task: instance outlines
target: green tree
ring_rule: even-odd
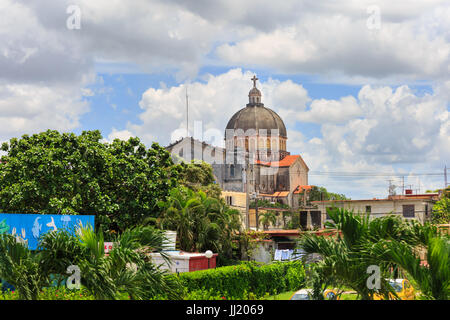
[[[446,224],[450,223],[450,193],[446,193],[441,199],[434,204],[431,219],[433,223],[440,224]]]
[[[105,256],[103,234],[94,232],[91,228],[82,228],[77,236],[69,234],[66,230],[60,230],[44,234],[39,241],[39,251],[34,253],[9,234],[0,235],[0,277],[15,287],[21,299],[36,299],[44,287],[49,287],[55,278],[60,286],[68,276],[66,272],[68,266],[75,265],[80,268],[81,285],[89,291],[98,299],[119,299],[125,295],[133,299],[150,299],[163,294],[173,298],[178,298],[181,293],[178,288],[179,284],[176,279],[153,264],[147,253],[152,251],[159,252],[166,258],[162,251],[165,238],[162,232],[151,227],[138,226],[127,230],[114,238],[115,247]]]
[[[241,224],[239,211],[231,209],[227,206],[222,198],[209,197],[205,192],[201,191],[196,192],[191,189],[184,187],[179,187],[171,190],[167,201],[158,203],[163,211],[158,221],[158,226],[166,230],[172,230],[177,231],[177,236],[181,250],[203,252],[207,250],[212,250],[225,258],[231,258],[233,249],[237,246],[233,245],[233,240],[238,231]]]
[[[315,201],[340,200],[350,200],[344,194],[340,194],[336,193],[328,192],[326,188],[324,187],[312,186],[311,190],[308,191],[309,195],[309,198],[308,202]],[[303,198],[301,193],[300,199],[300,203],[302,206],[303,202]]]
[[[261,217],[260,222],[263,226],[264,230],[267,230],[270,224],[275,225],[277,220],[276,216],[273,211],[267,210],[269,211],[264,212]]]
[[[139,224],[148,217],[157,217],[160,212],[156,202],[166,199],[170,189],[176,186],[180,167],[174,165],[167,151],[155,143],[148,149],[136,138],[131,138],[127,141],[115,140],[111,143],[103,143],[100,131],[85,131],[80,135],[49,130],[32,136],[26,135],[19,139],[15,138],[2,145],[2,150],[8,153],[0,159],[0,206],[5,212],[56,214],[95,214],[97,227],[101,225],[104,230],[121,231],[131,226]]]
[[[434,231],[428,230],[428,235],[422,238],[422,246],[426,251],[427,265],[423,265],[419,255],[416,250],[412,250],[410,246],[404,242],[395,240],[392,241],[382,240],[375,244],[372,249],[373,255],[377,257],[377,261],[384,263],[395,263],[408,273],[415,281],[419,287],[423,298],[429,299],[446,300],[450,299],[450,238],[440,236]]]
[[[215,178],[213,172],[212,166],[204,161],[191,161],[191,163],[182,162],[180,166],[181,166],[181,171],[179,180],[181,185],[185,186],[195,191],[201,191],[205,192],[207,196],[219,199],[221,196],[221,189],[219,185],[215,183]]]
[[[389,293],[396,295],[385,279],[393,276],[392,272],[398,264],[393,259],[380,259],[380,249],[376,246],[384,241],[391,243],[403,243],[408,250],[413,251],[416,246],[420,244],[425,235],[424,229],[415,222],[407,222],[398,217],[388,216],[380,218],[370,219],[368,215],[355,214],[347,210],[334,208],[327,211],[333,222],[326,222],[327,227],[337,230],[338,234],[337,238],[326,237],[309,234],[304,235],[300,240],[300,247],[308,253],[317,253],[323,258],[317,265],[317,270],[320,274],[322,283],[332,283],[340,287],[344,286],[352,288],[364,299],[372,299],[375,292],[366,285],[368,275],[367,270],[369,266],[376,265],[380,267],[381,275],[381,288],[380,293],[388,297]]]

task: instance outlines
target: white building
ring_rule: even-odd
[[[327,208],[335,207],[350,210],[356,213],[369,213],[371,217],[379,217],[389,215],[397,215],[406,219],[415,219],[423,223],[430,219],[431,214],[434,203],[439,199],[439,194],[435,193],[429,193],[427,194],[410,194],[395,196],[390,196],[385,199],[347,200],[314,201],[310,204],[317,206],[317,210],[319,211],[321,224],[320,228],[323,228],[325,221],[329,218],[326,212]]]

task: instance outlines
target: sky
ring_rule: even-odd
[[[83,130],[100,130],[106,142],[136,136],[149,147],[154,141],[164,146],[186,134],[186,90],[189,97],[189,134],[219,145],[220,139],[210,140],[208,132],[220,136],[231,116],[247,103],[253,74],[259,78],[257,85],[262,93],[262,102],[282,116],[288,131],[287,149],[293,154],[300,154],[310,168],[309,183],[355,199],[386,198],[390,179],[400,194],[403,175],[405,187],[422,191],[444,187],[444,166],[450,166],[450,2],[441,0],[394,1],[380,0],[315,1],[229,0],[136,0],[132,1],[104,0],[44,0],[24,1],[0,0],[0,142],[50,129],[80,134]],[[193,127],[202,129],[194,134]]]

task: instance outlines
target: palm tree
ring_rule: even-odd
[[[191,251],[195,249],[195,234],[196,222],[199,222],[198,216],[197,212],[204,212],[204,208],[200,200],[197,196],[195,192],[187,188],[173,188],[170,192],[167,202],[160,202],[159,206],[163,208],[163,213],[159,219],[158,225],[163,229],[177,231],[177,237],[179,240],[181,249],[187,251]]]
[[[372,250],[381,262],[391,262],[396,264],[408,273],[415,281],[419,287],[423,296],[429,299],[448,300],[450,297],[450,240],[448,236],[440,236],[434,228],[429,226],[425,226],[416,230],[416,238],[420,239],[421,245],[426,251],[427,265],[423,265],[417,250],[412,250],[410,246],[403,242],[382,240],[375,244]]]
[[[42,288],[48,284],[50,279],[49,274],[41,272],[40,268],[41,264],[39,257],[35,255],[28,249],[26,245],[21,242],[16,241],[15,237],[9,234],[0,234],[0,278],[5,280],[9,283],[14,286],[19,295],[19,299],[37,299],[38,295]]]
[[[233,238],[240,228],[240,216],[239,211],[230,209],[222,198],[209,197],[206,193],[200,190],[196,192],[190,189],[183,187],[171,190],[169,198],[165,203],[161,202],[159,207],[163,208],[163,213],[159,219],[159,226],[164,229],[176,230],[181,249],[187,251],[194,251],[203,252],[207,250],[218,252],[224,257],[231,258],[233,246],[232,242]]]
[[[267,230],[270,224],[275,225],[276,221],[276,215],[272,212],[274,211],[266,211],[266,212],[262,214],[262,219],[261,217],[260,223],[264,225],[263,226],[264,230]]]
[[[37,299],[42,288],[50,286],[52,281],[51,275],[56,278],[59,285],[68,276],[66,272],[68,266],[75,265],[80,269],[81,283],[88,290],[98,299],[119,299],[123,294],[127,294],[132,299],[149,299],[161,294],[175,299],[180,296],[178,280],[153,264],[147,253],[153,251],[159,252],[167,259],[162,251],[165,238],[162,231],[149,227],[138,226],[127,230],[115,237],[114,241],[117,245],[105,256],[103,234],[94,232],[91,227],[81,228],[78,237],[65,230],[60,230],[44,234],[39,241],[39,253],[34,253],[10,235],[5,234],[0,236],[0,277],[16,287],[21,299]]]
[[[380,267],[381,275],[381,287],[379,293],[387,297],[391,294],[396,295],[385,279],[392,276],[392,270],[396,265],[395,261],[387,259],[380,259],[379,252],[376,245],[383,240],[390,242],[398,241],[402,243],[411,250],[417,245],[421,235],[414,236],[414,230],[419,227],[415,224],[406,223],[401,218],[389,216],[371,220],[368,215],[361,215],[342,209],[330,209],[328,213],[333,222],[326,223],[327,227],[338,230],[337,238],[325,237],[306,234],[300,241],[300,247],[308,253],[318,253],[323,259],[316,264],[324,281],[330,281],[339,286],[344,285],[353,289],[364,299],[372,299],[376,290],[367,288],[367,280],[369,275],[367,271],[369,266],[376,265]]]

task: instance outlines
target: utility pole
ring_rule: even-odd
[[[404,195],[404,176],[402,176],[402,195]]]
[[[245,184],[244,182],[245,187],[246,197],[246,229],[249,230],[250,230],[250,223],[249,206],[250,198],[249,194],[248,177],[247,173],[248,169],[248,164],[246,163],[244,167],[244,173],[243,177],[245,180]]]
[[[186,137],[189,137],[189,114],[188,97],[188,89],[186,84]]]
[[[444,170],[444,176],[445,184],[444,189],[446,189],[448,185],[447,180],[447,169],[445,165]]]

